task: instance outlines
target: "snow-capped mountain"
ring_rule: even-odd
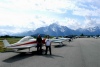
[[[78,32],[82,33],[86,35],[100,35],[100,28],[97,26],[93,27],[89,27],[84,29],[80,28],[75,31]]]
[[[97,26],[94,27],[86,29],[89,30],[91,32],[100,31],[100,28]]]
[[[54,23],[50,25],[49,26],[37,28],[36,30],[32,31],[30,31],[19,34],[16,35],[21,35],[25,36],[26,35],[30,35],[43,34],[47,34],[53,36],[59,36],[72,35],[78,35],[82,34],[87,35],[100,35],[100,28],[98,26],[85,28],[85,29],[80,28],[76,30],[73,30],[65,26],[62,26],[56,23]]]
[[[61,36],[68,35],[72,34],[74,30],[72,30],[65,26],[61,26],[55,23],[52,24],[48,26],[39,28],[34,31],[34,34],[39,33],[44,34],[48,34],[52,36]]]

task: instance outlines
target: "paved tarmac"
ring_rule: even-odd
[[[100,39],[88,38],[77,38],[79,39],[74,39],[73,42],[62,42],[66,45],[61,47],[55,45],[58,45],[55,43],[51,44],[53,45],[52,48],[52,55],[37,55],[36,52],[36,48],[31,48],[31,52],[32,51],[34,52],[31,54],[24,54],[9,52],[0,53],[0,67],[100,67]],[[45,47],[42,48],[45,49]]]

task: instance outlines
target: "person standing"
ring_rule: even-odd
[[[42,54],[42,39],[40,35],[38,35],[36,42],[37,40],[37,52],[38,54]]]
[[[49,39],[49,35],[48,35],[46,40],[45,41],[46,50],[45,54],[46,56],[49,48],[49,50],[50,55],[52,55],[51,50],[51,40]]]

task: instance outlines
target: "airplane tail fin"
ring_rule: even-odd
[[[11,46],[7,40],[5,40],[7,39],[3,40],[4,47],[6,47]]]

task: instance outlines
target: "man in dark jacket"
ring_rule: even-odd
[[[37,50],[38,54],[42,54],[42,39],[40,35],[38,35],[37,40]]]

